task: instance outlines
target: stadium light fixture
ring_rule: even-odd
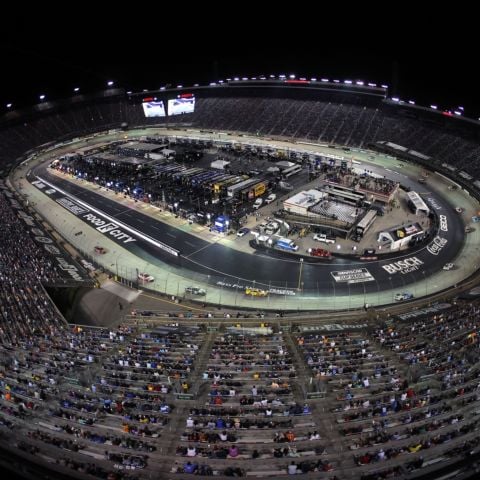
[[[132,91],[127,91],[126,93],[129,95],[133,94],[132,93]]]
[[[248,81],[249,80],[248,77],[242,77],[242,81]]]
[[[183,85],[177,85],[177,88],[183,88]]]
[[[375,83],[368,83],[368,86],[373,87],[377,87],[377,84]]]
[[[107,83],[107,87],[108,85],[109,87],[114,85],[114,82],[112,81],[108,81]]]
[[[79,92],[80,88],[78,87],[76,87],[72,90],[74,90],[74,92]]]
[[[363,86],[364,84],[364,82],[362,81],[356,81],[355,83],[360,86]]]
[[[455,109],[454,114],[460,116],[462,115],[462,112],[458,110],[456,110]]]
[[[392,97],[392,101],[397,102],[398,102],[401,100],[397,97]]]
[[[340,80],[336,79],[334,79],[333,82],[336,83],[340,83]]]
[[[408,103],[412,105],[415,105],[415,101],[411,100],[409,100]]]
[[[436,110],[437,110],[438,107],[435,105],[430,105],[430,108]]]
[[[217,84],[214,82],[210,82],[209,86],[214,86]]]
[[[271,75],[268,77],[273,79],[277,77],[274,75]]]
[[[47,97],[43,94],[41,94],[39,97],[40,100],[42,101]]]
[[[295,79],[296,76],[294,74],[290,74],[289,77],[291,79]]]
[[[321,82],[329,82],[329,79],[325,78],[323,78],[322,77]]]
[[[352,81],[350,80],[344,80],[344,83],[347,84],[352,84]]]
[[[234,81],[239,81],[239,77],[234,77]]]
[[[317,78],[313,77],[310,79],[312,82],[316,82],[317,80]]]
[[[13,104],[11,103],[7,103],[6,106],[6,108],[12,108]]]
[[[195,82],[194,87],[199,87],[199,85],[200,84],[196,83]]]
[[[463,111],[464,111],[464,107],[462,106],[458,106],[458,110]]]
[[[382,84],[381,87],[387,89],[388,89],[388,85],[384,84]]]

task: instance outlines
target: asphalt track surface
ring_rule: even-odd
[[[444,244],[436,254],[431,253],[428,244],[413,253],[405,252],[394,258],[365,261],[338,257],[327,263],[305,260],[301,266],[298,257],[279,254],[270,255],[258,251],[252,254],[232,249],[217,243],[210,243],[125,206],[49,173],[44,163],[33,170],[28,178],[31,182],[39,176],[77,198],[125,224],[157,240],[173,247],[181,252],[180,257],[174,257],[137,237],[137,241],[122,246],[149,263],[160,265],[164,262],[192,272],[199,281],[199,274],[204,275],[203,281],[210,284],[234,287],[253,285],[262,288],[296,289],[301,275],[304,292],[318,295],[335,293],[362,294],[394,289],[408,292],[408,285],[426,278],[441,269],[445,263],[452,261],[462,246],[464,239],[464,226],[460,217],[439,193],[431,190],[428,199],[433,199],[429,206],[435,209],[437,214],[446,216],[448,228],[438,232]],[[336,282],[331,272],[352,271],[365,268],[373,279],[356,283]],[[423,263],[392,273],[382,267],[414,257]],[[417,183],[403,175],[400,183],[415,190],[425,190]]]

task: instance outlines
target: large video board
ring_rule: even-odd
[[[146,117],[165,117],[166,115],[165,109],[163,101],[144,101],[142,104],[143,109]]]
[[[191,96],[186,97],[180,96],[176,98],[168,100],[168,115],[176,115],[190,113],[194,113],[195,103],[195,97]]]

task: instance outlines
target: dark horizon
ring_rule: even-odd
[[[104,89],[108,80],[127,90],[155,90],[166,84],[190,86],[196,83],[205,84],[229,77],[288,74],[307,77],[349,79],[390,85],[389,94],[425,106],[436,104],[442,110],[465,106],[465,116],[476,119],[480,118],[480,98],[476,91],[476,61],[462,58],[472,41],[470,31],[462,26],[452,31],[445,31],[440,24],[420,19],[387,19],[378,23],[374,17],[349,19],[325,13],[322,17],[295,12],[278,12],[286,17],[283,22],[276,22],[270,13],[236,11],[234,19],[223,10],[224,22],[205,12],[178,13],[173,9],[154,13],[141,13],[138,18],[128,19],[126,13],[122,24],[109,13],[105,16],[78,12],[59,22],[56,17],[40,14],[41,22],[30,12],[7,23],[0,37],[0,51],[4,72],[0,97],[0,112],[5,112],[5,104],[28,105],[38,103],[40,94],[46,94],[47,100],[70,96],[76,86],[82,93]]]

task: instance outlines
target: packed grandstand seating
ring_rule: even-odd
[[[392,142],[431,157],[434,165],[440,166],[444,161],[475,176],[479,171],[480,147],[476,138],[459,127],[404,115],[401,109],[376,100],[376,104],[364,102],[352,95],[328,100],[317,99],[266,98],[243,94],[233,98],[221,96],[197,98],[195,113],[173,117],[176,125],[192,125],[199,128],[252,133],[267,136],[285,137],[353,147],[366,147],[378,141]],[[98,100],[94,103],[74,105],[67,109],[29,116],[5,121],[0,130],[0,163],[9,163],[26,152],[40,145],[108,128],[118,128],[124,122],[130,126],[171,123],[169,117],[145,118],[140,103],[121,96]]]
[[[376,321],[375,327],[331,333],[285,329],[296,320],[265,318],[260,329],[224,328],[211,332],[196,318],[171,318],[166,312],[157,324],[139,312],[117,327],[111,329],[66,325],[41,286],[60,278],[55,267],[29,237],[7,199],[0,192],[0,444],[13,446],[27,461],[45,463],[54,470],[84,478],[120,479],[203,476],[268,476],[275,478],[295,473],[330,479],[357,478],[364,480],[425,475],[468,457],[479,450],[480,348],[478,304],[454,305],[447,311],[404,322]],[[475,175],[478,171],[480,147],[473,141],[410,119],[398,117],[382,106],[286,99],[198,97],[195,114],[177,119],[203,128],[240,131],[306,139],[362,147],[378,140],[392,141],[432,156],[437,163],[448,162]],[[0,127],[0,159],[8,165],[29,150],[46,143],[100,129],[146,123],[140,106],[125,99],[113,98]]]

